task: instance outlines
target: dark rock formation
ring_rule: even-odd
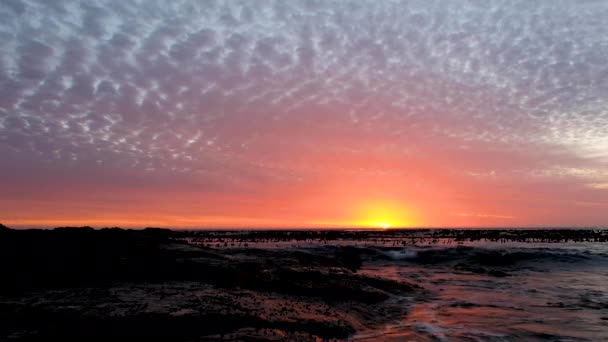
[[[353,271],[361,267],[361,261],[353,251],[347,249],[323,255],[313,251],[270,250],[249,248],[222,249],[202,248],[184,242],[185,233],[154,229],[139,231],[110,228],[98,230],[84,227],[49,230],[12,231],[0,239],[0,268],[4,271],[0,287],[0,339],[30,340],[99,341],[111,339],[162,339],[175,341],[232,339],[237,340],[273,340],[310,341],[311,337],[345,339],[360,328],[391,319],[407,310],[407,306],[390,307],[386,300],[395,294],[421,295],[425,292],[417,285],[357,274]]]

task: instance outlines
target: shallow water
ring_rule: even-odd
[[[499,244],[479,243],[472,247],[444,247],[410,248],[383,250],[393,260],[373,260],[366,263],[362,273],[417,282],[431,291],[429,300],[414,303],[407,315],[398,319],[392,324],[368,331],[361,332],[353,339],[360,341],[408,341],[608,341],[608,245],[587,243],[565,244],[520,244],[512,243],[508,246]]]
[[[258,248],[299,249],[315,253],[324,253],[338,246],[349,246],[360,250],[364,260],[360,273],[416,283],[427,289],[430,295],[424,299],[402,298],[408,313],[402,317],[394,317],[391,323],[360,331],[351,339],[358,341],[601,341],[608,341],[608,242],[559,242],[559,237],[551,242],[519,242],[518,237],[527,235],[525,230],[513,233],[511,239],[481,239],[474,241],[465,239],[437,238],[426,232],[403,234],[420,235],[420,239],[412,240],[398,234],[372,238],[340,239],[331,240],[313,239],[298,241],[286,238],[251,239],[248,246]]]

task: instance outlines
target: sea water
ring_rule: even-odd
[[[361,332],[352,339],[360,341],[602,341],[608,341],[608,245],[596,243],[538,244],[512,242],[507,244],[489,243],[477,243],[466,246],[462,245],[392,248],[376,247],[389,257],[368,261],[360,272],[372,275],[418,283],[429,290],[429,298],[411,303],[408,313],[390,324]]]

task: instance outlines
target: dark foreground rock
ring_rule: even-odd
[[[203,248],[186,244],[180,233],[155,229],[132,231],[116,229],[95,230],[84,227],[75,229],[65,228],[52,231],[8,231],[0,237],[0,266],[3,270],[3,281],[0,286],[0,340],[27,341],[31,340],[96,341],[115,339],[184,341],[219,340],[278,340],[345,339],[358,330],[400,317],[408,307],[402,303],[392,306],[392,300],[403,294],[412,297],[425,295],[423,289],[413,284],[356,274],[362,262],[353,251],[345,249],[329,255],[304,250],[222,249]]]

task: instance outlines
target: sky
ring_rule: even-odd
[[[219,1],[89,0],[1,0],[0,11],[0,222],[13,227],[76,225],[142,227],[315,227],[608,226],[608,2],[602,0],[444,1],[223,0]]]

